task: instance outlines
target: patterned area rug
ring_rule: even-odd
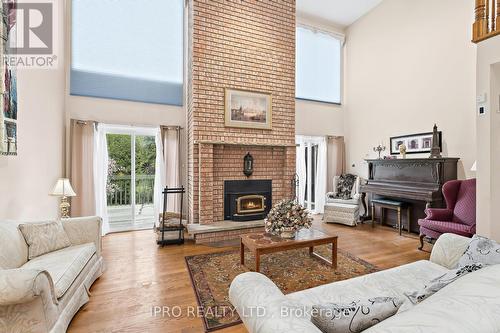
[[[240,266],[239,250],[233,251],[191,256],[185,258],[199,305],[203,310],[203,317],[206,331],[209,332],[241,323],[241,320],[229,301],[228,294],[230,283],[239,274],[250,271],[249,267],[254,267],[254,256],[246,250],[245,261],[245,266]],[[377,271],[376,267],[340,249],[338,251],[338,268],[334,270],[324,263],[310,256],[307,248],[266,255],[261,257],[261,272],[271,279],[281,290],[285,294],[355,277]],[[315,252],[331,260],[331,245],[315,247]]]

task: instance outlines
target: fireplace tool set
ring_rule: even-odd
[[[158,237],[157,244],[162,246],[166,245],[177,244],[184,244],[184,234],[183,215],[182,211],[183,203],[183,197],[186,189],[182,186],[177,188],[173,188],[165,187],[163,194],[163,212],[160,218],[160,225],[157,231]],[[180,213],[174,213],[168,211],[167,203],[167,199],[168,195],[180,195]],[[174,235],[178,237],[172,238],[171,236]],[[176,222],[178,217],[178,223]]]

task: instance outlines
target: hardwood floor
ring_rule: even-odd
[[[187,333],[204,331],[201,319],[187,315],[187,307],[196,307],[197,303],[184,260],[185,256],[229,250],[229,248],[216,248],[190,243],[180,246],[172,246],[160,248],[155,244],[153,231],[149,230],[106,235],[103,240],[103,254],[106,265],[106,270],[103,276],[96,281],[91,290],[90,300],[75,316],[67,332],[164,332],[173,333],[180,332]],[[368,223],[354,228],[345,226],[325,224],[316,219],[313,227],[339,236],[339,247],[383,269],[388,268],[423,259],[428,259],[429,253],[417,250],[418,237],[400,237],[396,231],[386,227],[377,226],[373,229]],[[182,310],[182,316],[177,318],[169,316],[153,316],[154,306],[176,306]],[[223,333],[246,332],[243,324],[218,331]]]

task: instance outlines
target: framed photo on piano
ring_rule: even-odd
[[[393,137],[390,138],[390,155],[400,155],[399,146],[403,144],[406,146],[406,153],[409,154],[430,153],[432,146],[432,139],[433,133],[429,132],[427,133],[423,133],[415,134]],[[438,132],[439,140],[439,146],[442,152],[442,132],[440,131]]]

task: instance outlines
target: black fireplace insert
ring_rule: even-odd
[[[272,180],[229,180],[224,182],[224,217],[226,220],[241,221],[247,221],[263,219],[267,216],[272,206]]]

